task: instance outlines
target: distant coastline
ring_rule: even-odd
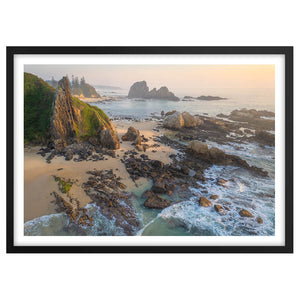
[[[218,96],[204,95],[202,95],[198,97],[186,96],[182,99],[185,100],[200,100],[207,101],[222,100],[226,100],[229,98],[226,98]]]

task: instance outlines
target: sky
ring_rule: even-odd
[[[87,83],[94,85],[102,85],[117,86],[122,88],[128,90],[134,82],[145,80],[150,88],[166,86],[176,94],[185,94],[195,96],[202,90],[217,89],[231,89],[235,88],[244,89],[252,89],[263,88],[274,89],[275,85],[275,65],[197,65],[192,65],[24,65],[24,71],[35,74],[45,80],[51,79],[52,75],[57,81],[67,74],[70,79],[72,75],[80,77],[84,76]]]

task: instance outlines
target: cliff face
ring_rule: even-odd
[[[180,99],[173,94],[175,93],[170,92],[167,87],[162,87],[159,89],[153,88],[150,92],[148,87],[146,81],[140,81],[142,82],[137,82],[132,85],[129,91],[128,98],[136,98],[153,99],[157,99],[170,100],[177,101]]]
[[[63,77],[58,84],[58,91],[54,111],[52,134],[58,145],[61,146],[77,141],[89,141],[95,145],[99,145],[111,149],[118,149],[120,146],[117,134],[113,125],[108,117],[101,109],[87,104],[72,96],[70,90],[67,77]]]
[[[52,137],[56,140],[60,140],[63,143],[67,144],[76,141],[77,137],[76,133],[77,125],[76,126],[77,120],[73,106],[73,102],[67,78],[63,77],[58,83],[58,90],[55,102],[51,132]]]
[[[99,145],[106,148],[113,149],[118,149],[120,146],[118,137],[114,127],[107,115],[100,109],[94,106],[89,105],[72,96],[71,93],[68,79],[64,76],[58,83],[57,92],[49,85],[41,79],[31,74],[25,74],[24,79],[24,99],[25,107],[24,112],[25,142],[45,142],[50,140],[54,141],[56,148],[61,149],[67,145],[75,142],[88,141],[95,145]]]

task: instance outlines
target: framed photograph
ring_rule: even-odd
[[[293,47],[7,47],[7,253],[293,253]]]

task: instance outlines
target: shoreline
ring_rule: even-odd
[[[25,222],[48,215],[52,221],[52,215],[63,212],[58,235],[134,235],[142,230],[157,215],[162,214],[145,232],[145,236],[155,233],[159,235],[177,234],[181,229],[183,235],[190,230],[191,222],[197,222],[198,218],[209,216],[205,226],[210,227],[211,235],[231,235],[230,223],[246,222],[251,229],[238,227],[236,233],[272,235],[274,215],[273,206],[275,196],[272,179],[268,173],[273,169],[264,169],[261,163],[251,161],[244,151],[256,151],[257,159],[261,159],[263,153],[258,150],[274,142],[269,134],[260,134],[272,125],[273,120],[260,119],[260,115],[267,112],[241,110],[217,118],[194,114],[197,126],[176,128],[166,126],[171,118],[175,120],[179,113],[169,112],[160,118],[143,121],[124,119],[116,119],[112,120],[120,141],[120,150],[109,150],[96,147],[89,143],[75,143],[58,152],[51,152],[50,148],[25,147]],[[127,135],[131,126],[140,131],[141,140],[137,145],[132,141],[123,141],[122,136]],[[257,211],[251,203],[256,196],[256,175],[268,190],[261,189],[256,200],[262,208]],[[193,229],[196,235],[205,235],[200,224]],[[230,229],[220,228],[215,232],[214,226],[222,226],[223,219]],[[173,221],[178,219],[180,226],[172,228]],[[34,223],[25,228],[30,235],[30,226],[34,231]],[[241,196],[250,186],[250,195]],[[273,155],[271,150],[263,150],[266,155]],[[68,150],[72,152],[71,159],[67,154]],[[69,186],[68,191],[61,189]],[[48,236],[46,226],[44,234]],[[58,228],[53,226],[54,233]],[[248,143],[254,144],[249,148]]]
[[[54,202],[54,198],[50,195],[53,191],[61,195],[58,185],[53,176],[75,180],[70,193],[71,196],[79,200],[81,208],[92,201],[80,186],[88,180],[89,176],[86,172],[94,169],[101,170],[107,170],[112,169],[116,175],[121,177],[121,182],[126,185],[126,190],[131,190],[137,185],[131,180],[130,175],[126,170],[125,166],[121,161],[121,154],[136,147],[130,142],[121,141],[120,149],[115,150],[116,156],[115,158],[105,154],[105,160],[97,161],[80,161],[82,162],[67,161],[62,157],[56,157],[52,159],[51,164],[47,164],[45,159],[37,153],[41,147],[39,146],[29,147],[25,147],[24,152],[24,220],[25,222],[44,215],[57,213]],[[162,161],[164,163],[170,162],[169,156],[177,151],[152,139],[161,134],[161,132],[153,131],[153,128],[157,127],[158,121],[135,122],[123,120],[113,121],[113,123],[120,139],[126,132],[129,126],[132,126],[139,130],[141,135],[143,135],[149,140],[148,145],[159,144],[159,151],[155,152],[148,150],[146,153],[150,159]],[[144,154],[144,152],[139,152],[139,154]],[[143,184],[142,179],[140,184]]]

